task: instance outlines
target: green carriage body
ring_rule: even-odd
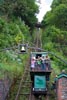
[[[46,83],[46,77],[44,76],[40,76],[36,75],[34,76],[34,80],[33,93],[36,94],[46,94],[47,90]]]
[[[31,70],[31,67],[30,69],[30,73],[32,84],[32,89],[34,94],[46,94],[47,92],[47,81],[51,80],[50,79],[51,70],[45,71],[47,70],[35,70],[37,69]],[[48,52],[31,52],[31,57],[29,58],[35,57],[36,59],[39,55],[41,57],[42,56],[46,56],[47,55],[48,57]],[[31,60],[31,59],[30,58],[30,60]],[[30,62],[30,64],[31,64],[31,63]]]
[[[51,73],[51,67],[50,70],[39,70],[35,68],[34,71],[33,69],[32,71],[30,66],[30,72],[31,80],[34,80],[34,76],[37,75],[45,75],[47,81],[49,81],[49,77]],[[43,57],[48,56],[48,52],[31,52],[30,60],[30,62],[32,57],[38,58],[36,57],[40,56],[45,56]],[[31,65],[31,61],[30,64]]]
[[[46,87],[46,80],[45,76],[41,76],[35,75],[34,78],[34,88],[37,89],[45,89]]]

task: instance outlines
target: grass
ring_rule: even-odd
[[[0,62],[0,78],[4,78],[5,75],[7,75],[11,78],[13,78],[21,76],[24,70],[27,57],[29,56],[25,54],[22,55],[22,53],[19,57],[18,55],[16,59],[11,58],[11,56],[9,57],[7,57],[5,53],[4,55],[6,56],[3,57],[1,58],[3,58]]]

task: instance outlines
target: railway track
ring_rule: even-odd
[[[32,81],[30,79],[30,74],[29,70],[30,66],[29,65],[29,60],[28,63],[25,67],[26,67],[21,79],[20,78],[17,82],[18,89],[17,87],[16,93],[15,95],[14,93],[15,97],[14,99],[10,99],[8,96],[9,99],[7,100],[51,100],[50,98],[50,94],[49,96],[50,92],[49,94],[48,92],[46,96],[40,96],[42,95],[38,96],[38,97],[33,95],[32,90]],[[36,48],[40,47],[41,48],[42,44],[41,46],[42,42],[41,44],[41,38],[40,33],[37,32],[35,40]],[[52,52],[51,54],[53,55],[57,58],[64,62],[66,65],[67,63],[67,62],[62,59],[54,54]],[[29,47],[32,49],[35,49],[36,50],[34,46],[33,48]],[[5,100],[4,98],[3,100]],[[9,48],[8,49],[9,51]],[[39,50],[39,49],[38,48],[38,50]],[[41,49],[40,50],[41,52]],[[2,86],[1,85],[1,87],[2,87]],[[53,98],[53,100],[54,100],[54,99]]]
[[[42,95],[38,96],[34,96],[32,92],[32,81],[30,79],[30,72],[29,68],[30,70],[29,60],[26,62],[28,62],[25,67],[25,71],[24,72],[21,79],[17,81],[18,83],[17,82],[18,87],[16,91],[15,98],[13,99],[7,99],[10,100],[49,100],[49,95],[44,96]],[[37,32],[37,37],[36,35],[37,39],[35,40],[38,40],[34,42],[36,42],[36,47],[40,47],[41,45],[40,46],[41,42],[40,44],[41,40],[41,37],[38,37],[39,34]]]
[[[15,100],[37,100],[35,97],[32,93],[32,81],[30,80],[30,76],[29,65],[28,65],[25,70],[23,75],[22,76],[21,81],[20,79],[18,90],[16,95]],[[39,100],[39,99],[38,98],[38,100]]]
[[[49,95],[43,96],[38,96],[38,97],[33,95],[32,90],[32,81],[30,79],[30,71],[29,70],[30,68],[29,61],[25,70],[24,75],[23,75],[19,85],[18,91],[16,96],[15,100],[49,100]],[[34,42],[36,42],[36,47],[41,47],[41,37],[38,37],[39,33],[38,35],[39,30],[37,33],[37,37],[36,35],[37,39],[35,40],[38,40]]]
[[[49,100],[49,95],[45,96],[40,96],[38,97],[33,95],[32,90],[32,81],[30,79],[30,74],[29,69],[26,69],[22,78],[20,82],[19,86],[16,97],[15,96],[15,100]]]
[[[21,79],[19,83],[19,86],[18,86],[18,91],[17,91],[16,97],[15,97],[15,100],[21,100],[22,99],[22,100],[27,100],[27,98],[29,98],[30,97],[30,93],[31,93],[30,88],[31,88],[31,83],[32,83],[30,79],[30,73],[29,73],[29,64],[27,64],[27,66],[25,66],[25,71],[24,71],[24,74],[23,74]],[[28,62],[29,63],[29,62]]]

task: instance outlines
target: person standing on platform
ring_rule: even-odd
[[[45,60],[46,70],[50,70],[50,58],[47,56],[46,55]]]
[[[31,70],[34,70],[35,68],[35,64],[36,60],[35,57],[32,57],[31,62]]]
[[[43,56],[41,57],[42,61],[42,70],[46,70],[45,59],[45,57]]]

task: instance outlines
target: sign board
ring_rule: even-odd
[[[45,89],[46,87],[46,80],[45,76],[37,76],[37,74],[34,78],[34,88]]]

